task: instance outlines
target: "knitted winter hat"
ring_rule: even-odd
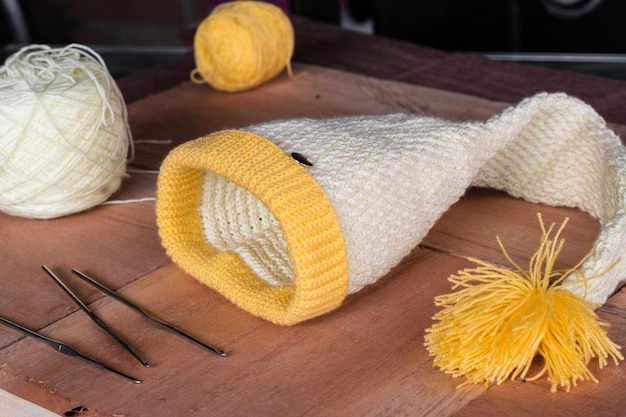
[[[339,306],[347,294],[353,293],[384,275],[417,245],[443,213],[472,185],[499,189],[529,201],[579,208],[598,218],[602,226],[591,257],[584,262],[580,271],[587,277],[604,272],[626,248],[626,153],[618,138],[594,110],[577,99],[561,94],[538,94],[484,122],[456,122],[409,114],[348,117],[322,120],[302,119],[272,122],[242,129],[221,131],[184,144],[173,150],[164,161],[159,175],[156,212],[160,236],[169,256],[184,270],[251,313],[278,324],[294,324],[325,313]],[[626,262],[620,262],[600,279],[575,284],[567,288],[593,302],[603,303],[615,290],[626,273]],[[581,277],[577,275],[567,279],[576,283]]]

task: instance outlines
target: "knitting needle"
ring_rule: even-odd
[[[112,337],[127,351],[145,367],[149,367],[149,364],[118,335],[112,330],[96,315],[72,292],[69,287],[62,282],[51,270],[44,265],[42,268],[47,274],[51,278],[71,297],[74,301],[95,323]]]
[[[97,281],[83,273],[75,269],[72,269],[72,273],[86,281],[117,300],[138,312],[147,318],[174,332],[190,341],[191,341],[197,344],[222,357],[226,357],[226,353],[222,350],[207,344],[197,339],[171,324],[166,322],[150,312],[126,299]]]
[[[128,380],[137,384],[142,382],[138,379],[116,370],[98,361],[80,353],[65,344],[40,334],[15,323],[0,316],[0,322],[8,327],[18,331],[28,336],[30,336],[46,344],[62,354],[75,357],[93,365],[111,372]]]

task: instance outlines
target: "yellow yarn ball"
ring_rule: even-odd
[[[192,81],[197,82],[207,82],[215,89],[231,92],[247,90],[262,84],[279,74],[285,67],[289,67],[295,44],[293,27],[288,17],[275,5],[258,1],[235,1],[220,5],[201,23],[196,32],[194,40],[194,51],[196,68],[192,73]]]
[[[85,46],[74,44],[61,48],[52,48],[42,45],[27,46],[10,57],[0,69],[0,210],[9,214],[31,218],[53,218],[85,210],[103,202],[119,187],[126,170],[126,161],[131,140],[123,98],[100,56]]]

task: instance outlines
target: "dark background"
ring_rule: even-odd
[[[626,36],[621,24],[626,15],[626,1],[622,0],[280,0],[275,2],[289,13],[343,26],[346,16],[356,23],[369,22],[373,33],[449,51],[485,54],[494,59],[523,61],[617,78],[626,78]],[[219,1],[195,0],[2,0],[0,14],[0,41],[5,57],[20,45],[32,43],[55,44],[81,43],[95,47],[120,75],[152,64],[170,55],[184,53],[190,49],[189,35],[196,24],[202,20]],[[15,7],[21,16],[22,31],[15,23]]]

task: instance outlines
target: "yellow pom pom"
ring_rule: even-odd
[[[587,366],[592,358],[598,358],[599,367],[606,366],[608,356],[617,364],[623,357],[619,351],[620,347],[607,337],[605,329],[609,324],[600,321],[589,302],[567,290],[562,281],[569,275],[577,272],[584,259],[570,270],[555,270],[554,265],[565,241],[559,237],[568,220],[565,220],[552,239],[554,223],[547,231],[539,215],[542,237],[539,249],[531,258],[528,270],[524,270],[511,260],[499,239],[498,242],[504,254],[516,270],[510,270],[471,258],[469,259],[480,266],[463,270],[448,278],[459,291],[437,297],[435,303],[444,308],[432,318],[439,321],[426,331],[425,345],[434,359],[434,365],[452,376],[465,376],[467,383],[499,384],[508,379],[534,380],[546,375],[554,393],[559,385],[567,391],[580,380],[597,381]],[[526,377],[536,356],[543,358],[543,368],[534,376]],[[582,278],[589,281],[600,276]]]
[[[199,26],[194,37],[194,53],[197,68],[192,72],[192,81],[199,83],[206,82],[216,89],[231,92],[247,90],[262,84],[279,74],[286,66],[290,73],[290,61],[294,48],[294,32],[290,21],[280,8],[272,4],[256,1],[234,1],[219,5]]]

